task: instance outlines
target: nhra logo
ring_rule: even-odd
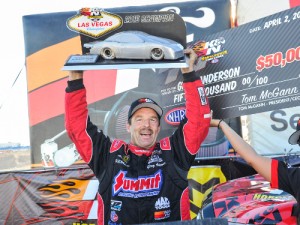
[[[162,178],[161,170],[157,170],[159,171],[153,175],[139,177],[135,179],[136,178],[132,178],[126,177],[127,171],[121,171],[115,176],[112,188],[112,195],[114,196],[118,194],[119,195],[125,197],[130,197],[135,198],[149,196],[157,195],[159,190],[161,189],[163,179]]]
[[[165,118],[165,120],[168,124],[173,125],[178,125],[180,122],[185,116],[185,107],[181,107],[173,109],[166,113]]]

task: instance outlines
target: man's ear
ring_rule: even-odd
[[[130,132],[130,128],[131,126],[127,121],[126,125],[126,129],[129,134]]]

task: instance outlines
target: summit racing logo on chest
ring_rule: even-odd
[[[119,196],[132,198],[136,198],[152,196],[158,195],[160,190],[162,186],[163,178],[161,170],[158,170],[155,174],[151,175],[143,176],[141,176],[137,178],[132,178],[126,177],[127,171],[121,171],[115,176],[113,180],[112,191],[112,195],[114,196],[118,195]]]

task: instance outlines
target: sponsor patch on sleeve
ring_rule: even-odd
[[[200,97],[201,105],[207,105],[207,101],[205,91],[203,87],[198,87],[198,92]]]

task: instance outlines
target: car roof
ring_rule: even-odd
[[[131,30],[129,31],[122,31],[111,36],[106,39],[106,41],[118,41],[121,39],[126,39],[131,41],[129,42],[141,42],[150,41],[156,43],[166,44],[175,43],[175,41],[168,39],[151,35],[147,33],[142,31]]]

